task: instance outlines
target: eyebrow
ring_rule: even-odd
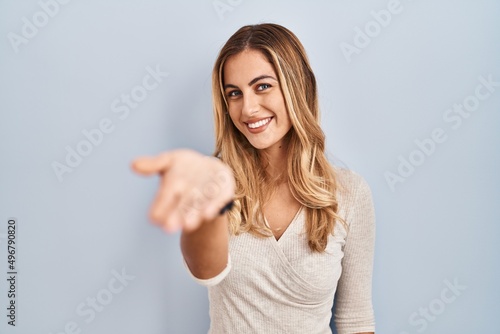
[[[257,82],[263,79],[265,79],[269,78],[274,80],[277,81],[277,79],[272,76],[268,75],[261,75],[251,80],[248,84],[248,86],[251,86]],[[226,84],[225,86],[224,84],[224,89],[231,88],[240,88],[235,85],[231,84]]]

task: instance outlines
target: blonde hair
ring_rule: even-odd
[[[270,180],[262,163],[258,152],[235,126],[227,113],[228,109],[223,87],[224,65],[229,58],[245,50],[259,50],[273,66],[278,78],[292,126],[286,137],[288,144],[287,172],[284,176],[293,196],[306,209],[306,230],[309,246],[312,251],[323,252],[337,220],[343,222],[338,215],[338,204],[336,196],[337,184],[334,171],[325,155],[325,137],[319,123],[319,112],[316,81],[303,46],[295,35],[287,29],[277,24],[259,24],[242,27],[231,36],[221,50],[213,68],[212,81],[213,106],[215,122],[216,148],[214,154],[232,168],[236,182],[235,205],[229,212],[230,231],[236,235],[245,232],[262,237],[269,237],[273,233],[265,224],[262,212],[263,204],[269,197],[277,180]]]

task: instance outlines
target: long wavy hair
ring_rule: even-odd
[[[272,65],[276,72],[292,127],[286,136],[287,144],[287,168],[283,178],[287,183],[293,196],[306,210],[306,230],[309,246],[312,251],[323,252],[327,245],[329,235],[333,234],[334,226],[337,221],[345,222],[338,216],[338,202],[336,196],[337,184],[334,170],[325,156],[325,137],[320,125],[316,81],[303,46],[293,33],[279,24],[261,24],[244,26],[231,36],[221,50],[213,68],[212,80],[213,107],[215,123],[216,148],[214,154],[232,168],[236,183],[235,204],[229,212],[230,231],[235,235],[245,232],[262,237],[272,236],[272,231],[265,224],[263,214],[263,205],[272,193],[277,180],[271,180],[258,152],[232,122],[228,114],[228,105],[224,92],[224,65],[229,58],[245,50],[255,50],[261,52]]]

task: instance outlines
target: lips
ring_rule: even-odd
[[[267,117],[269,118],[262,119],[258,121],[250,123],[247,123],[247,126],[252,129],[255,129],[265,125],[269,123],[270,122],[272,117]]]

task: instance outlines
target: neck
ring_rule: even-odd
[[[285,141],[283,141],[273,146],[261,151],[260,152],[261,160],[265,167],[268,174],[272,179],[276,179],[281,176],[286,175],[287,165],[287,145]]]

